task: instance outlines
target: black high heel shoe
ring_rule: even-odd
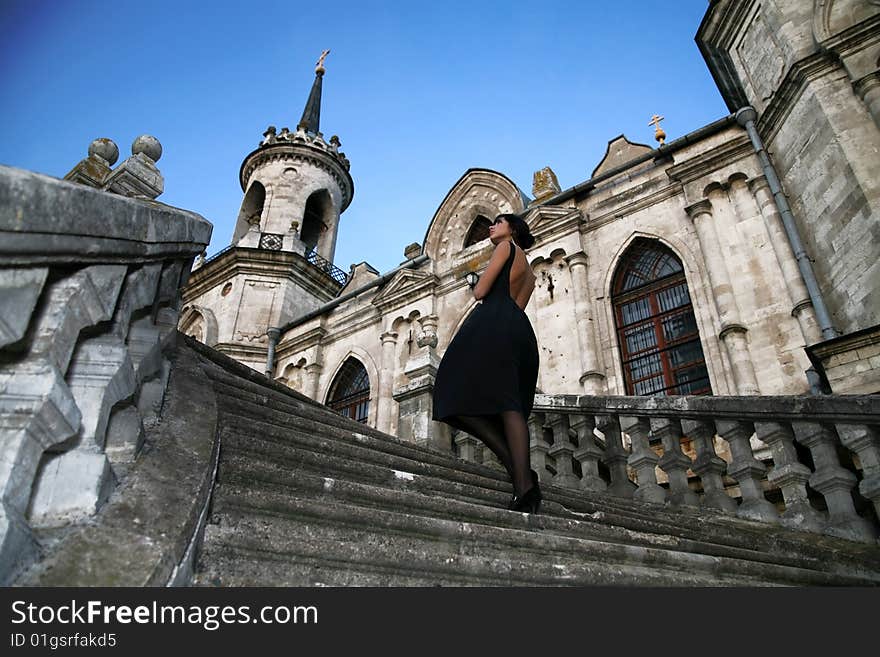
[[[520,497],[514,496],[512,501],[510,510],[521,512],[526,512],[536,514],[538,513],[542,499],[540,488],[538,484],[534,484]]]
[[[531,479],[533,487],[538,487],[539,481],[537,472],[533,469],[530,469]],[[517,499],[515,494],[508,504],[508,510],[514,510],[514,505]],[[538,490],[537,494],[538,498],[539,504],[542,498],[541,492],[539,487]]]

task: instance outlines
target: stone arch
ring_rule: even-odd
[[[327,379],[319,396],[319,400],[325,400],[321,403],[327,404],[333,384],[348,359],[353,358],[359,361],[367,371],[370,389],[370,400],[377,400],[378,396],[379,367],[371,355],[364,349],[354,345],[338,362],[331,375]],[[377,403],[369,403],[368,425],[376,427]]]
[[[631,242],[615,263],[611,287],[611,301],[614,313],[615,332],[626,394],[647,395],[711,394],[712,390],[700,333],[682,260],[659,239],[640,237]]]
[[[708,309],[714,302],[705,292],[709,287],[708,276],[698,256],[688,244],[674,236],[657,234],[634,230],[621,244],[613,256],[609,259],[602,283],[601,293],[602,299],[598,301],[597,318],[601,318],[601,330],[608,342],[610,351],[617,355],[609,359],[613,366],[613,374],[616,382],[621,384],[625,381],[620,359],[620,346],[616,328],[614,307],[612,302],[614,277],[622,259],[637,239],[655,240],[670,250],[680,261],[684,269],[684,274],[692,301],[701,343],[712,388],[717,393],[722,393],[728,387],[729,381],[724,371],[718,367],[722,357],[714,327],[712,310]],[[622,384],[617,394],[625,394]]]
[[[216,318],[211,310],[197,305],[192,305],[185,308],[181,314],[180,320],[178,324],[180,332],[193,337],[204,344],[212,347],[216,345],[218,341],[218,326]]]
[[[323,234],[332,228],[335,216],[334,204],[330,193],[325,189],[319,189],[310,194],[305,204],[300,231],[300,239],[306,244],[306,253],[317,248]]]
[[[529,200],[521,190],[508,178],[502,174],[488,169],[469,169],[449,191],[435,213],[428,227],[425,238],[423,252],[433,260],[447,259],[454,253],[458,252],[479,213],[492,220],[499,213],[521,213],[525,208]]]
[[[475,217],[472,221],[466,236],[462,247],[463,249],[489,238],[489,228],[492,224],[493,220],[478,211]]]
[[[259,181],[255,180],[251,184],[243,200],[239,214],[236,223],[234,234],[231,243],[235,244],[247,233],[250,228],[249,220],[255,217],[261,220],[265,206],[266,194],[266,187]]]

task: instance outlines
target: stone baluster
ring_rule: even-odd
[[[620,429],[631,437],[632,450],[627,462],[637,472],[638,487],[632,496],[637,501],[662,504],[666,501],[666,492],[657,482],[655,468],[661,458],[649,446],[650,422],[647,418],[620,416]]]
[[[479,440],[463,431],[459,431],[455,437],[454,440],[458,450],[458,455],[461,459],[472,462],[477,462],[477,455]]]
[[[573,457],[575,449],[569,434],[569,415],[565,413],[550,413],[548,419],[553,436],[553,443],[548,452],[549,456],[554,459],[556,473],[553,478],[552,483],[561,487],[576,488],[580,486],[580,481],[574,473],[573,466]]]
[[[707,198],[688,206],[685,210],[694,223],[712,289],[712,296],[715,303],[721,325],[719,337],[726,349],[733,372],[737,394],[742,395],[758,395],[759,390],[746,338],[747,331],[741,320],[725,258],[720,247],[720,239],[716,229],[712,209],[712,204]]]
[[[581,465],[581,474],[580,487],[585,490],[598,491],[606,491],[606,485],[599,475],[598,463],[602,456],[602,451],[596,443],[594,434],[595,420],[592,415],[572,414],[570,418],[570,427],[577,433],[578,441],[578,448],[574,453],[574,457]]]
[[[527,422],[529,428],[530,440],[530,460],[531,466],[538,474],[540,483],[544,483],[547,473],[546,467],[547,461],[547,457],[550,447],[549,443],[544,439],[544,414],[532,412]]]
[[[726,493],[722,478],[727,466],[725,461],[717,455],[714,444],[715,432],[714,422],[708,421],[682,420],[681,424],[683,432],[694,441],[697,457],[692,467],[693,471],[700,476],[703,490],[701,505],[716,508],[731,513],[735,513],[737,508],[736,501]]]
[[[785,525],[793,528],[820,533],[824,531],[825,521],[821,514],[810,505],[806,489],[811,473],[810,469],[799,462],[794,443],[794,434],[788,425],[774,422],[756,422],[754,426],[757,437],[769,446],[773,456],[774,466],[768,477],[769,482],[781,487],[786,509],[781,516],[781,522]]]
[[[392,434],[392,406],[393,400],[392,393],[395,371],[394,364],[398,333],[393,331],[386,331],[379,336],[381,341],[381,370],[379,376],[379,387],[377,415],[377,429],[386,433]]]
[[[664,449],[664,453],[659,462],[659,466],[668,476],[670,488],[667,502],[672,505],[697,506],[700,498],[689,488],[687,472],[691,465],[691,459],[681,451],[680,441],[682,436],[681,424],[676,419],[662,418],[655,418],[650,420],[651,432],[654,437],[660,438]]]
[[[598,427],[605,437],[605,453],[603,459],[610,472],[611,482],[606,491],[616,496],[632,500],[637,486],[628,478],[627,463],[628,454],[622,443],[620,426],[618,417],[613,415],[607,415],[598,417]]]
[[[791,306],[791,313],[797,320],[806,344],[813,344],[821,340],[821,333],[818,326],[814,310],[784,227],[766,178],[762,175],[749,181],[748,186],[758,205],[783,277]]]
[[[742,496],[742,502],[737,511],[737,516],[769,522],[779,522],[779,516],[773,504],[764,497],[761,481],[766,472],[766,467],[754,457],[749,438],[754,432],[753,426],[749,422],[723,420],[725,421],[716,421],[716,430],[729,444],[733,461],[728,465],[728,474],[738,481]]]
[[[588,260],[586,254],[581,251],[565,258],[569,265],[573,289],[573,293],[576,332],[581,360],[580,382],[586,394],[599,395],[604,393],[604,374],[601,367],[599,351],[595,333],[595,323],[592,312],[591,297],[588,284]]]
[[[857,515],[853,502],[851,492],[857,481],[856,476],[840,465],[836,451],[837,437],[830,427],[818,423],[794,422],[793,427],[797,441],[809,449],[814,463],[814,472],[809,481],[811,487],[823,495],[827,503],[829,516],[825,533],[851,540],[873,542],[876,537],[876,530],[869,522]]]
[[[848,424],[837,424],[836,426],[839,438],[842,444],[858,455],[863,475],[859,487],[859,491],[864,497],[872,502],[878,519],[880,519],[880,430],[873,426]]]

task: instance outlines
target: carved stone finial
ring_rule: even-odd
[[[264,139],[261,141],[260,146],[269,145],[275,143],[276,139],[276,128],[274,125],[270,125],[263,134]]]
[[[158,162],[162,154],[162,147],[158,139],[149,135],[141,135],[134,140],[131,149],[132,155],[142,154],[149,158],[154,162]]]
[[[118,160],[119,152],[117,145],[110,138],[99,138],[92,141],[88,149],[88,156],[75,165],[64,177],[65,180],[98,188],[102,187],[111,173],[111,166]]]
[[[91,142],[88,151],[90,157],[98,156],[111,166],[117,162],[119,155],[119,150],[115,142],[108,138],[98,138]]]
[[[665,118],[656,114],[652,116],[652,119],[648,125],[655,125],[655,140],[657,140],[661,146],[665,143],[666,134],[661,128],[659,124],[660,120],[661,122]]]
[[[120,195],[137,198],[154,199],[164,191],[164,179],[156,165],[162,154],[162,147],[157,138],[147,135],[141,135],[134,140],[131,147],[132,155],[128,158],[107,177],[102,189]]]
[[[421,245],[418,243],[411,243],[405,247],[404,254],[406,259],[409,260],[413,259],[418,256],[421,252]]]
[[[315,70],[316,74],[321,75],[325,74],[324,61],[326,57],[330,52],[329,49],[323,51],[316,65],[316,69]]]
[[[555,195],[561,191],[556,175],[550,167],[545,167],[533,174],[533,187],[532,192],[536,201],[540,201]]]

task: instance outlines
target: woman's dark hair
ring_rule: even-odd
[[[525,221],[517,214],[500,214],[495,219],[503,219],[509,223],[514,240],[522,249],[529,249],[535,242],[535,238],[530,232],[529,228]]]

